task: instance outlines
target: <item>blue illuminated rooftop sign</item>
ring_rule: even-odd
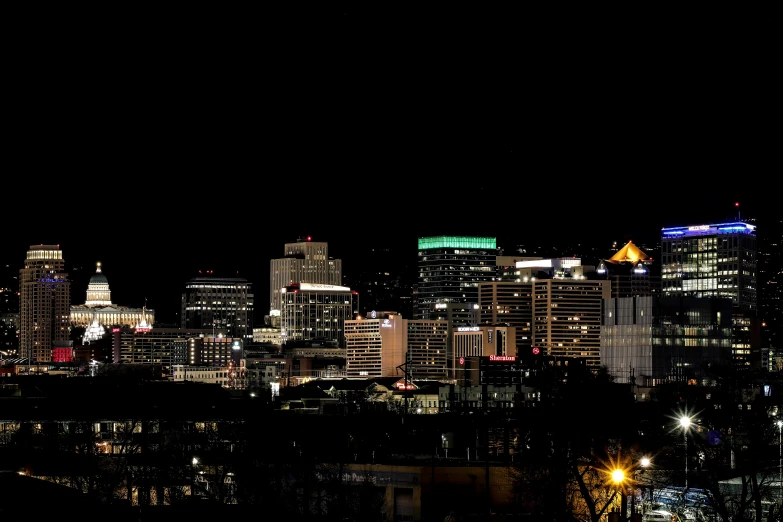
[[[741,222],[728,223],[666,228],[662,228],[662,237],[667,238],[686,237],[723,234],[755,234],[756,226]]]

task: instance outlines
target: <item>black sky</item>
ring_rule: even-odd
[[[5,238],[1,261],[21,268],[29,244],[61,244],[69,271],[90,274],[101,260],[117,304],[141,307],[146,297],[155,310],[177,310],[184,283],[203,269],[249,278],[257,287],[258,310],[263,313],[270,259],[281,254],[285,243],[307,235],[329,243],[331,255],[353,265],[364,248],[387,245],[414,257],[417,236],[436,234],[478,234],[529,242],[594,241],[600,244],[657,237],[661,227],[718,220],[734,215],[733,201],[741,200],[743,214],[773,213],[774,180],[780,176],[778,133],[770,131],[780,112],[774,68],[769,66],[770,33],[762,25],[750,26],[736,13],[717,24],[708,13],[697,19],[627,13],[621,24],[615,17],[593,25],[573,14],[465,7],[281,7],[249,12],[106,13],[105,23],[66,25],[61,20],[29,16],[14,20],[14,45],[7,65],[2,216]]]

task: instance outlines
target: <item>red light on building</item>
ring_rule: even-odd
[[[739,202],[735,202],[735,207],[739,207],[740,206]]]
[[[538,355],[540,352],[540,351],[539,347],[534,347],[532,348],[532,352],[534,355]]]
[[[52,351],[52,361],[58,363],[68,363],[73,362],[73,349],[71,348],[59,347],[61,348],[54,348]]]
[[[311,236],[308,236],[307,239],[307,241],[311,241]]]
[[[464,365],[465,363],[465,359],[464,357],[460,357],[459,361],[460,365]]]

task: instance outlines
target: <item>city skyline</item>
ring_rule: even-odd
[[[266,230],[248,226],[253,217],[250,209],[242,209],[213,222],[203,235],[190,227],[178,234],[112,232],[116,219],[95,220],[91,233],[85,234],[65,229],[37,233],[33,227],[11,235],[15,241],[7,241],[2,262],[12,271],[21,269],[28,247],[35,244],[60,244],[72,285],[72,304],[82,304],[86,295],[87,284],[99,261],[110,284],[113,304],[135,307],[145,306],[155,310],[157,322],[172,324],[179,321],[180,297],[190,279],[201,276],[246,278],[253,286],[257,319],[268,313],[267,304],[270,260],[282,256],[285,244],[309,237],[316,241],[328,243],[330,257],[343,260],[343,275],[352,276],[359,270],[364,255],[372,249],[386,248],[394,259],[389,268],[415,266],[417,238],[435,235],[470,235],[496,237],[498,246],[507,255],[515,254],[515,247],[562,247],[580,245],[597,250],[598,255],[609,254],[613,241],[621,245],[631,240],[639,245],[660,241],[660,228],[720,222],[738,215],[745,219],[767,214],[761,196],[745,195],[738,210],[728,197],[665,208],[665,214],[648,211],[617,191],[605,191],[603,197],[614,201],[600,205],[585,204],[574,194],[539,195],[533,198],[543,211],[537,214],[524,204],[493,208],[489,211],[481,209],[481,193],[463,194],[456,188],[440,188],[432,186],[428,190],[431,195],[437,194],[444,214],[438,219],[438,204],[431,217],[414,226],[398,225],[388,219],[338,227],[333,219],[325,223],[313,214],[299,215],[291,208],[292,219],[278,229],[267,223]],[[392,213],[396,201],[391,197],[352,206],[357,214]],[[456,217],[462,214],[455,210],[445,213],[450,205],[464,208],[465,221]],[[133,210],[118,204],[115,216]],[[340,197],[325,189],[320,192],[325,197]],[[4,218],[13,219],[9,209],[3,209]],[[286,205],[280,203],[276,212],[284,212]],[[254,233],[243,232],[244,225]],[[175,248],[184,249],[177,256]]]

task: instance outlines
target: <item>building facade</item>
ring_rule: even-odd
[[[480,324],[505,324],[516,327],[516,346],[520,359],[527,361],[540,354],[568,358],[582,358],[590,368],[597,368],[600,364],[601,322],[602,300],[610,297],[611,285],[609,281],[584,279],[578,270],[574,276],[560,276],[549,279],[539,279],[526,275],[521,283],[503,282],[481,283],[479,293]]]
[[[495,278],[497,249],[495,237],[433,236],[418,239],[418,251],[415,319],[426,319],[436,303],[478,303],[478,284],[491,281]]]
[[[112,363],[150,365],[159,368],[162,375],[167,376],[172,375],[174,365],[205,364],[203,361],[191,362],[196,360],[190,358],[190,345],[189,340],[195,338],[206,338],[214,335],[212,329],[150,328],[122,328],[116,327],[111,329],[112,345]]]
[[[685,297],[730,299],[734,308],[733,315],[732,355],[736,366],[761,368],[760,335],[760,323],[758,318],[757,257],[756,225],[737,221],[727,223],[668,228],[662,229],[661,262],[661,297]]]
[[[101,262],[96,262],[96,273],[89,279],[85,303],[81,305],[74,305],[70,307],[70,326],[77,328],[85,328],[85,334],[84,339],[85,343],[94,341],[103,336],[106,328],[115,327],[135,327],[144,322],[150,325],[154,324],[154,310],[114,305],[111,300],[111,292],[107,278],[103,272]],[[101,332],[97,338],[97,332]]]
[[[181,316],[181,328],[186,329],[204,329],[219,330],[225,332],[227,337],[241,338],[245,344],[253,341],[254,297],[252,291],[252,284],[245,279],[237,278],[196,277],[187,282],[185,291],[182,295]]]
[[[60,351],[74,350],[70,339],[70,281],[66,272],[62,251],[58,245],[30,245],[24,265],[19,274],[19,354],[31,364],[52,362]]]
[[[464,366],[464,359],[471,357],[479,357],[500,356],[505,357],[512,356],[516,358],[518,354],[516,343],[516,327],[504,324],[492,325],[485,324],[480,326],[468,327],[457,327],[453,335],[453,357],[449,362],[449,378],[456,378],[456,371]]]
[[[306,283],[301,283],[281,288],[281,316],[280,331],[282,344],[293,342],[319,339],[327,341],[335,341],[341,346],[344,342],[344,325],[346,321],[353,318],[353,293],[349,287]]]
[[[309,237],[305,239],[300,239],[295,243],[286,243],[284,249],[284,257],[270,260],[270,317],[274,319],[280,316],[282,304],[282,289],[294,285],[305,283],[338,286],[342,285],[342,261],[338,259],[331,259],[328,254],[328,244],[324,242],[313,242]]]
[[[447,348],[449,330],[449,323],[445,320],[403,320],[407,325],[407,351],[406,362],[408,366],[408,374],[414,378],[428,378],[437,379],[446,378],[448,369]]]
[[[345,321],[346,363],[346,377],[353,378],[389,377],[401,374],[398,370],[400,366],[405,364],[407,348],[407,326],[402,316],[392,313],[385,313],[378,317],[372,317]]]

